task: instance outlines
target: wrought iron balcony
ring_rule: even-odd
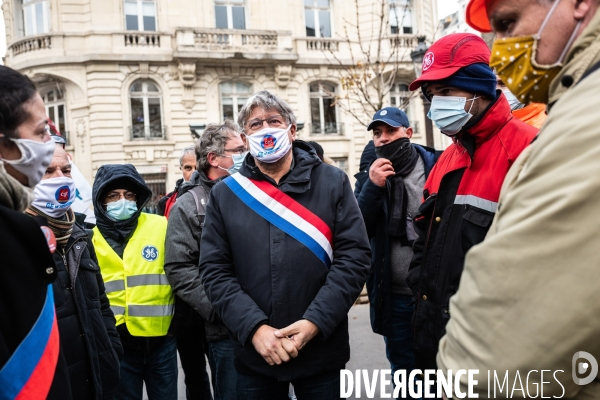
[[[131,140],[137,140],[141,139],[154,140],[166,139],[166,135],[167,127],[160,125],[150,125],[148,126],[130,126],[130,134]]]

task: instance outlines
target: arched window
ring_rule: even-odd
[[[130,91],[131,125],[130,129],[131,135],[131,139],[164,139],[166,136],[166,128],[164,125],[162,107],[162,96],[157,84],[150,80],[140,80],[135,81],[131,86]]]
[[[338,125],[337,110],[335,103],[335,95],[337,91],[336,85],[326,82],[316,82],[309,85],[310,97],[311,119],[312,121],[311,134],[343,134],[340,123]]]
[[[55,88],[41,92],[49,119],[53,121],[55,125],[68,143],[68,131],[66,113],[65,92],[60,88]]]
[[[236,120],[239,112],[244,104],[251,94],[251,86],[244,83],[238,82],[225,82],[220,84],[220,90],[222,110],[223,119],[231,119]]]

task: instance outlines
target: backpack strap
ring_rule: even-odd
[[[205,189],[202,185],[198,185],[189,190],[192,195],[196,204],[197,216],[198,217],[201,229],[203,229],[206,210],[206,206],[208,199],[208,194]]]

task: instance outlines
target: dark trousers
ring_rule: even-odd
[[[392,377],[396,370],[406,370],[407,377],[415,367],[415,361],[411,325],[411,321],[414,311],[414,307],[412,303],[412,296],[392,294],[392,335],[384,337],[386,345],[386,355],[390,363],[392,371]]]
[[[177,348],[182,367],[185,377],[184,379],[186,387],[186,400],[212,400],[209,377],[206,370],[205,351],[205,339],[204,326],[200,324],[182,324],[177,331]]]
[[[305,378],[298,379],[291,381],[278,381],[273,378],[258,376],[251,376],[239,373],[237,375],[237,398],[240,400],[288,400],[289,384],[293,384],[296,396],[298,400],[329,400],[340,399],[340,370],[333,371]]]

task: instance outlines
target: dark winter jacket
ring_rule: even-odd
[[[202,231],[201,224],[204,220],[204,209],[208,200],[208,194],[214,185],[222,179],[211,181],[203,171],[195,171],[192,175],[189,182],[185,182],[179,191],[177,200],[170,213],[165,246],[165,272],[176,296],[184,301],[183,307],[179,302],[172,325],[177,325],[184,318],[192,318],[201,317],[204,322],[207,341],[221,340],[229,337],[228,330],[216,315],[207,297],[201,282],[199,264],[201,247],[200,242]],[[198,217],[198,209],[194,196],[189,191],[200,186],[205,190],[196,191],[200,202],[204,198],[204,205],[200,205],[203,214]]]
[[[63,249],[59,248],[53,255],[58,275],[53,285],[60,338],[65,358],[68,365],[72,394],[74,399],[112,399],[116,393],[119,380],[119,358],[123,355],[123,350],[115,326],[115,319],[105,292],[104,285],[92,244],[83,228],[75,224],[69,241]]]
[[[185,183],[182,177],[176,181],[176,185],[173,191],[168,193],[159,200],[157,204],[157,214],[159,215],[168,217],[169,214],[172,207],[175,203],[175,201],[178,196],[179,191],[181,187]]]
[[[97,226],[103,237],[119,257],[123,257],[123,253],[128,241],[136,229],[139,216],[143,208],[151,198],[152,193],[141,176],[132,164],[117,164],[113,165],[104,165],[98,169],[92,189],[93,203]],[[121,221],[115,221],[109,218],[104,209],[102,196],[107,185],[118,179],[122,179],[134,188],[137,195],[136,201],[138,210],[131,218]],[[162,343],[164,337],[142,337],[132,336],[127,329],[126,324],[122,324],[116,327],[125,351],[136,351],[143,354],[151,352]]]
[[[375,150],[375,146],[373,140],[370,140],[362,152],[359,167],[359,172],[353,176],[356,178],[354,193],[357,200],[362,190],[362,187],[369,178],[369,169],[373,161],[377,159],[377,156]]]
[[[392,335],[392,304],[391,299],[392,289],[391,285],[392,277],[391,252],[390,238],[387,233],[391,203],[389,184],[385,187],[379,187],[368,178],[359,192],[358,201],[369,237],[371,241],[372,256],[371,263],[371,270],[367,282],[370,306],[371,325],[374,332],[386,336]],[[413,144],[423,162],[426,179],[441,153],[431,148]]]
[[[226,184],[227,179],[217,185],[211,190],[202,238],[201,267],[204,271],[203,281],[209,300],[234,337],[235,364],[238,371],[248,374],[257,374],[283,380],[290,380],[314,375],[343,368],[350,357],[347,314],[363,287],[369,268],[370,251],[364,224],[347,176],[343,171],[321,162],[312,148],[304,142],[295,141],[293,145],[294,167],[277,184],[258,169],[252,156],[247,157],[239,172],[243,176],[271,184],[315,214],[331,229],[333,236],[333,261],[329,268],[308,248],[260,216],[239,199]],[[298,357],[280,365],[271,366],[261,357],[252,344],[252,336],[262,323],[275,328],[282,328],[302,319],[308,319],[318,326],[320,333],[299,352]]]
[[[436,368],[435,359],[439,341],[445,332],[445,327],[450,317],[449,300],[457,291],[466,253],[471,247],[483,241],[495,214],[501,186],[510,167],[522,151],[535,137],[537,130],[513,117],[505,96],[501,93],[481,116],[462,131],[453,144],[446,149],[432,170],[424,189],[424,200],[414,221],[414,227],[418,237],[413,246],[414,254],[407,280],[418,303],[413,320],[415,356],[418,369]]]
[[[38,217],[34,218],[0,204],[0,253],[2,257],[0,264],[0,369],[4,367],[19,345],[24,340],[39,317],[45,303],[48,287],[57,277],[55,265],[44,235],[40,228],[40,224],[46,225],[45,219]],[[53,380],[47,399],[54,400],[72,400],[67,366],[64,356],[65,349],[61,347]]]

